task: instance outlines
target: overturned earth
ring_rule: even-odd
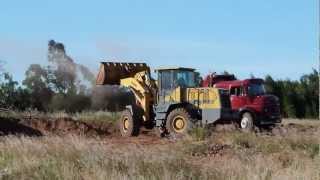
[[[90,137],[119,137],[120,135],[117,128],[116,123],[105,120],[107,121],[88,121],[84,122],[79,120],[72,119],[71,117],[51,118],[20,118],[4,117],[0,117],[0,135],[12,135],[35,136],[39,136],[56,135],[60,136],[69,135],[76,135]],[[289,133],[314,133],[318,128],[311,125],[303,125],[296,123],[285,123],[270,129],[261,129],[254,131],[257,135],[280,136],[285,136]],[[224,124],[219,123],[209,127],[208,130],[210,133],[214,133],[236,131],[240,131],[239,127],[233,123],[229,124],[224,123]],[[153,131],[142,128],[139,136],[145,136],[152,137],[156,136]]]

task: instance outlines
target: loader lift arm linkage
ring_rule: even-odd
[[[129,88],[134,95],[136,100],[136,104],[143,109],[143,115],[142,117],[143,121],[148,121],[150,118],[150,108],[154,102],[156,89],[155,83],[150,74],[150,68],[144,63],[129,63],[107,62],[102,62],[100,68],[97,79],[96,84],[99,85],[120,85]]]

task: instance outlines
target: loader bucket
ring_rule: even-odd
[[[96,84],[99,85],[120,85],[120,80],[125,78],[132,77],[137,73],[142,71],[146,71],[150,72],[150,68],[144,63],[129,63],[109,62],[101,62],[100,69],[97,77]]]

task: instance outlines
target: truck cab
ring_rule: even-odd
[[[273,125],[281,122],[279,101],[277,97],[273,95],[267,94],[264,85],[264,80],[255,78],[242,80],[238,80],[232,75],[211,75],[206,77],[202,84],[203,86],[208,87],[214,87],[227,90],[229,92],[232,111],[233,113],[232,117],[240,122],[240,127],[244,129],[249,129],[253,127],[253,125],[261,126],[262,125]]]

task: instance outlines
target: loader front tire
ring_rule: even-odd
[[[123,137],[127,137],[136,136],[139,134],[140,126],[140,122],[138,118],[135,118],[129,110],[124,110],[121,115],[120,119],[118,121],[118,127],[120,131],[121,136]]]
[[[167,117],[166,124],[166,128],[170,136],[184,135],[188,133],[187,132],[191,130],[193,126],[193,122],[191,117],[189,113],[183,108],[178,108],[173,110],[172,110]]]

